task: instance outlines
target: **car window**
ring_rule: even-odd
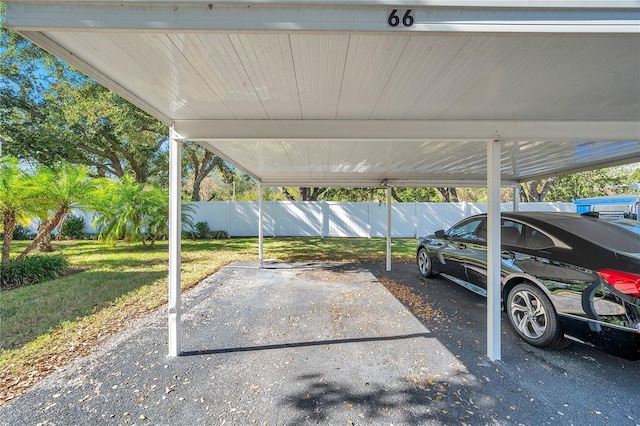
[[[525,225],[523,227],[523,234],[525,237],[525,247],[529,249],[544,249],[554,247],[552,239],[543,233],[535,229]]]
[[[453,238],[467,239],[474,240],[484,240],[480,234],[479,236],[476,232],[481,230],[482,227],[480,226],[484,221],[482,218],[472,219],[472,220],[463,222],[449,229],[447,232],[448,237]]]
[[[501,243],[507,245],[525,247],[525,242],[524,235],[522,234],[523,224],[509,220],[502,220],[501,227]]]
[[[572,220],[564,220],[560,225],[566,230],[588,241],[610,249],[630,253],[640,253],[640,242],[637,229],[640,228],[640,222],[636,221],[620,219],[614,221],[605,218],[597,219],[580,218]]]

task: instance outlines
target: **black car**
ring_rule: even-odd
[[[640,222],[626,219],[611,219],[589,215],[549,212],[514,212],[501,214],[501,267],[503,308],[516,332],[531,345],[556,349],[565,347],[571,340],[592,346],[618,356],[633,360],[640,360]],[[487,216],[482,214],[467,218],[446,231],[439,231],[418,241],[417,262],[421,276],[428,277],[437,274],[486,297],[487,281]]]

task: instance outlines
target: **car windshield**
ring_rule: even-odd
[[[560,225],[566,230],[575,234],[580,237],[599,245],[618,251],[637,254],[640,253],[640,221],[624,219],[603,218],[591,220],[563,220]]]

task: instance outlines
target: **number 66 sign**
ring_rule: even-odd
[[[414,18],[411,9],[403,10],[394,9],[389,11],[387,17],[387,24],[391,27],[396,27],[400,26],[407,27],[412,27],[414,24]]]

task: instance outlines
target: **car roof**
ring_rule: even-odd
[[[548,212],[530,211],[528,212],[502,212],[501,215],[502,217],[519,218],[524,219],[526,218],[544,221],[564,220],[571,219],[579,219],[584,217],[576,213],[562,212]],[[589,220],[587,217],[583,219]]]
[[[517,220],[544,231],[551,231],[558,237],[563,239],[569,235],[610,249],[622,251],[629,253],[640,253],[640,239],[635,231],[614,223],[610,219],[564,212],[501,212],[501,218]],[[485,214],[476,216],[487,216]],[[633,223],[637,221],[627,221]],[[640,221],[637,226],[640,227]]]
[[[582,219],[587,220],[593,220],[598,218],[586,218],[577,213],[561,212],[535,211],[519,211],[517,212],[501,212],[501,217],[503,218],[520,220],[525,222],[538,221],[549,223],[556,221],[573,220],[578,220]],[[473,216],[476,217],[486,217],[487,213],[483,213]]]

